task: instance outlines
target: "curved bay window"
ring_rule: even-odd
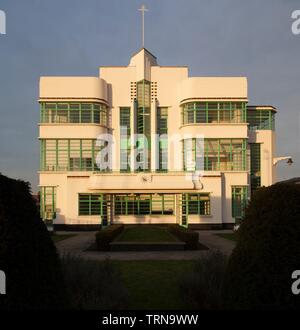
[[[62,124],[71,123],[90,123],[99,124],[104,126],[108,126],[108,108],[106,105],[99,103],[70,103],[42,102],[40,105],[41,112],[40,123],[58,123]]]
[[[189,102],[181,105],[182,113],[182,124],[184,125],[188,124],[209,123],[242,123],[246,122],[246,102]]]
[[[194,139],[187,139],[183,140],[183,154],[184,170],[187,171],[203,170],[208,171],[243,171],[247,169],[246,154],[246,139],[206,139],[202,139],[199,144],[199,139],[192,138]]]
[[[105,140],[102,146],[99,145],[96,140],[88,139],[40,139],[40,146],[41,150],[40,155],[40,170],[45,171],[110,171],[109,166],[105,168],[106,165],[103,162],[103,167],[100,169],[97,163],[97,158],[101,150],[107,146]],[[107,153],[104,157],[104,161],[108,162],[108,156]]]

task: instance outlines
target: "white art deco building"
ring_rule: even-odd
[[[40,144],[40,163],[39,180],[41,195],[41,214],[44,219],[52,220],[55,228],[92,228],[112,223],[139,224],[160,224],[175,223],[191,227],[230,227],[243,216],[245,206],[252,193],[261,186],[268,186],[275,182],[275,141],[274,120],[277,109],[268,105],[248,106],[247,77],[189,77],[188,68],[184,66],[168,67],[159,65],[155,56],[143,48],[131,58],[128,66],[101,67],[99,77],[40,77],[40,112],[39,136]]]

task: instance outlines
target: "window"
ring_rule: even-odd
[[[145,80],[142,80],[137,83],[137,97],[136,101],[137,113],[137,133],[141,134],[145,137],[146,141],[141,143],[143,143],[144,154],[147,155],[147,159],[139,161],[136,161],[141,164],[137,164],[137,171],[148,171],[151,166],[151,113],[150,109],[151,103],[151,85],[149,81]]]
[[[79,194],[79,209],[78,207],[79,212],[79,216],[88,215],[104,215],[106,211],[106,203],[105,196],[102,194]]]
[[[129,172],[130,170],[130,158],[131,150],[130,137],[131,133],[130,118],[130,107],[121,107],[120,110],[120,171],[125,172]]]
[[[250,144],[250,168],[251,188],[251,196],[261,185],[261,147],[259,143],[254,143]]]
[[[248,190],[247,186],[233,186],[232,189],[232,217],[235,218],[243,218],[245,214],[245,210],[247,205],[248,195]]]
[[[49,103],[42,102],[40,105],[40,111],[41,115],[40,119],[41,123],[58,123],[62,124],[67,123],[91,123],[100,124],[106,126],[108,125],[107,121],[108,115],[108,109],[106,105],[99,103],[57,103],[53,102]]]
[[[52,186],[42,186],[44,187],[40,187],[40,215],[42,219],[47,220],[52,220],[56,218],[56,187]]]
[[[97,154],[105,147],[105,143],[102,147],[96,145],[96,140],[84,139],[42,139],[40,142],[40,169],[43,171],[103,171],[109,170],[109,167],[99,169],[96,163]]]
[[[249,129],[252,130],[275,130],[275,112],[271,110],[252,109],[248,109],[247,116],[247,120],[249,123]]]
[[[208,171],[243,171],[247,169],[246,158],[246,139],[194,139],[185,139],[183,142],[183,152],[184,170],[187,171],[203,170]]]
[[[158,166],[157,170],[160,171],[167,171],[168,169],[168,136],[167,138],[168,130],[168,108],[164,107],[160,107],[158,108],[157,109],[157,134],[159,135],[158,154]]]
[[[114,195],[115,201],[114,203],[115,207],[115,215],[170,215],[174,214],[174,210],[175,196],[170,194],[122,194]]]
[[[182,105],[182,121],[183,125],[187,124],[208,123],[241,123],[246,122],[246,102],[189,102]]]
[[[186,202],[187,204],[187,208],[186,208],[189,215],[210,215],[210,198],[209,194],[187,194]]]

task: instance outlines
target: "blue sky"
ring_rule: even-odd
[[[293,10],[300,9],[300,0],[256,0],[252,1],[240,0],[152,0],[145,1],[127,0],[53,0],[49,1],[33,0],[1,0],[0,9],[6,11],[7,21],[7,34],[0,37],[0,172],[11,177],[22,178],[32,183],[33,191],[37,189],[37,172],[39,164],[38,124],[39,118],[39,107],[37,102],[39,77],[47,75],[97,75],[99,65],[128,65],[130,56],[141,47],[140,28],[140,14],[137,10],[143,2],[150,9],[146,14],[146,47],[156,55],[160,65],[188,65],[190,76],[248,76],[250,104],[272,104],[278,108],[276,127],[277,135],[277,155],[292,155],[295,162],[290,168],[284,163],[278,165],[279,180],[300,175],[300,136],[299,132],[300,116],[300,35],[296,36],[291,33],[291,14]]]

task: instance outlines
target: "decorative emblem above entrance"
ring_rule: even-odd
[[[141,175],[140,176],[140,181],[143,183],[151,183],[152,181],[152,175],[143,174]]]

